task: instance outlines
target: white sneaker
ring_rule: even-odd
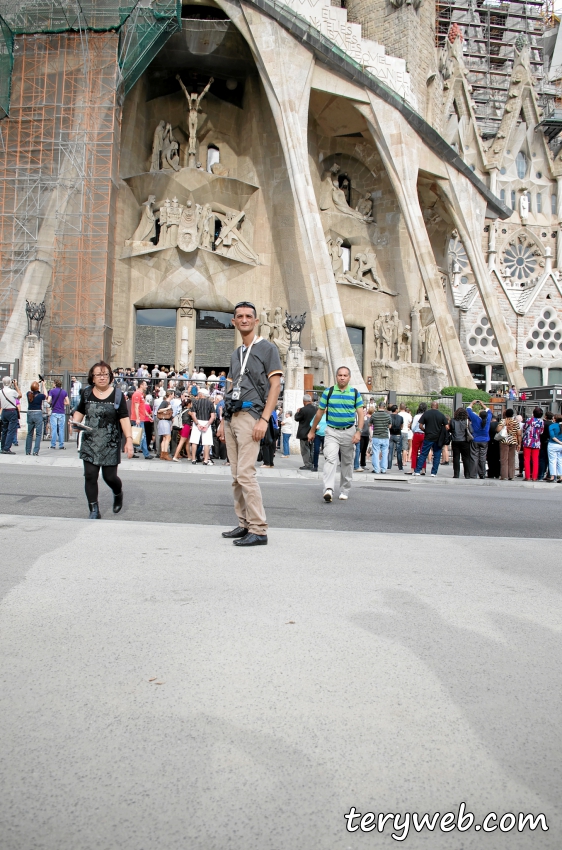
[[[348,500],[348,495],[344,493],[340,493],[339,498],[339,500]]]
[[[324,493],[323,495],[324,501],[328,502],[332,502],[333,494],[332,490],[331,489],[327,489]]]
[[[437,475],[433,473],[432,472],[430,477],[435,478],[436,476]]]
[[[413,476],[415,476],[420,477],[421,473],[415,472],[414,471]]]

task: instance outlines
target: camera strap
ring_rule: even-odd
[[[244,358],[242,352],[242,345],[240,348],[240,357],[241,369],[238,381],[237,382],[236,388],[239,389],[243,377],[246,371],[248,361],[251,350],[254,344],[259,338],[258,336],[255,336],[246,351]]]

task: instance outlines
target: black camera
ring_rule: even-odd
[[[225,399],[224,406],[224,419],[231,419],[232,415],[242,409],[243,402],[240,400],[235,401],[231,399]]]

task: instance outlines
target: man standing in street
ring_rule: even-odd
[[[147,390],[147,384],[146,380],[141,380],[136,391],[133,393],[131,401],[131,416],[132,424],[141,427],[142,431],[142,435],[140,447],[142,453],[145,459],[153,459],[153,455],[149,454],[146,438],[145,423],[151,420],[146,411],[145,398]]]
[[[419,421],[419,426],[424,432],[424,439],[413,476],[419,476],[422,468],[430,451],[433,450],[433,460],[431,473],[431,477],[436,477],[440,462],[443,444],[441,440],[443,429],[449,430],[448,419],[438,408],[438,402],[434,400],[431,404],[431,409],[425,411],[422,415]]]
[[[57,433],[59,441],[59,449],[64,450],[65,422],[65,413],[70,404],[67,392],[62,387],[62,381],[56,378],[54,382],[55,386],[49,391],[48,401],[52,409],[50,421],[51,427],[51,449],[56,449]]]
[[[238,521],[238,528],[223,533],[223,537],[233,539],[234,545],[241,546],[267,545],[267,522],[256,472],[256,464],[261,442],[269,427],[269,420],[276,406],[279,394],[282,370],[278,347],[257,335],[257,326],[259,322],[255,305],[244,300],[235,306],[232,323],[242,336],[242,345],[232,354],[225,399],[225,414],[216,434],[220,440],[226,440],[227,452],[233,479],[234,506]]]
[[[390,414],[387,412],[385,403],[381,402],[378,406],[378,409],[370,416],[370,423],[372,426],[372,456],[373,474],[385,474],[387,470],[387,465],[389,454],[389,442],[390,436],[389,431],[392,422]]]
[[[17,454],[10,449],[16,439],[18,423],[17,408],[16,400],[21,399],[22,393],[14,379],[12,388],[12,379],[8,376],[4,376],[2,380],[2,387],[0,391],[1,427],[1,450],[2,454]]]
[[[314,442],[309,442],[309,432],[318,408],[312,402],[312,397],[306,393],[303,397],[303,407],[299,408],[295,414],[294,420],[299,423],[297,433],[297,438],[300,442],[300,447],[303,464],[300,470],[312,470],[314,466],[313,459],[313,452]]]
[[[199,388],[197,398],[192,404],[192,428],[190,436],[190,443],[192,455],[192,464],[196,464],[197,446],[201,443],[203,450],[203,465],[208,466],[214,465],[210,458],[210,449],[213,444],[213,436],[212,425],[216,417],[214,404],[209,397],[208,389],[204,388]]]
[[[350,370],[344,366],[337,369],[335,385],[326,389],[322,396],[309,433],[309,440],[314,441],[318,424],[326,410],[326,428],[324,446],[323,486],[324,492],[323,497],[326,502],[332,502],[338,456],[341,455],[340,484],[340,500],[348,500],[352,480],[355,445],[359,443],[364,420],[364,410],[362,397],[356,389],[348,386],[351,376]]]
[[[396,403],[390,407],[391,424],[389,440],[388,463],[388,469],[392,469],[393,454],[396,449],[397,462],[399,470],[403,471],[402,448],[402,435],[403,419],[402,415],[398,413],[398,409]]]
[[[490,424],[492,417],[492,410],[488,408],[480,401],[481,410],[479,415],[475,414],[472,408],[476,402],[474,400],[471,405],[467,408],[467,414],[472,426],[473,440],[470,447],[471,451],[471,470],[470,477],[474,479],[478,478],[484,479],[486,475],[486,466],[487,454],[490,436]]]

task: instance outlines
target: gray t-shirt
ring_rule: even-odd
[[[279,375],[283,374],[278,348],[272,343],[260,338],[253,344],[248,359],[245,372],[240,383],[240,401],[252,402],[252,407],[248,411],[258,420],[264,409],[270,386],[270,378],[274,375]],[[231,400],[233,387],[238,386],[242,363],[247,350],[242,346],[233,352],[227,381],[227,389],[225,400]]]
[[[0,385],[0,410],[17,410],[16,401],[19,397],[17,393],[13,388]]]

